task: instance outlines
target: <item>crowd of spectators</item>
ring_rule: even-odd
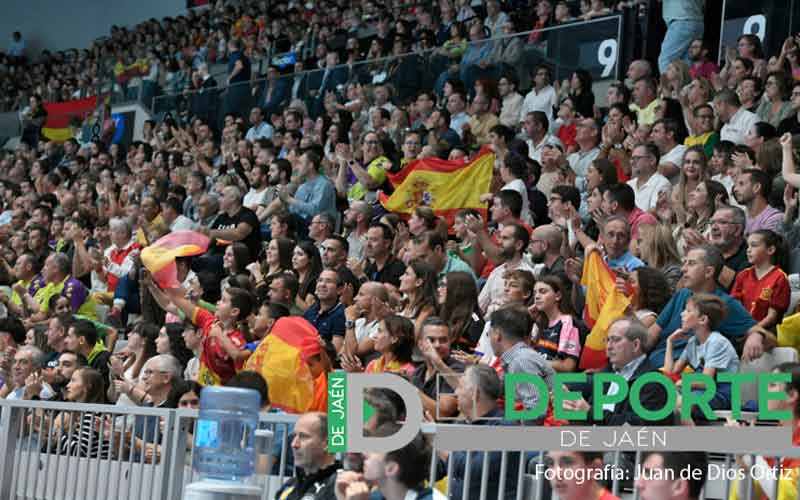
[[[572,3],[537,1],[534,20],[516,17],[526,5],[441,0],[436,6],[317,4],[217,6],[161,23],[150,21],[130,30],[113,28],[110,38],[60,64],[11,78],[29,89],[70,74],[95,78],[103,65],[119,79],[150,78],[159,57],[183,70],[185,83],[196,88],[182,114],[143,123],[142,140],[127,145],[104,139],[58,143],[41,138],[34,122],[24,142],[0,155],[0,280],[5,317],[0,320],[0,397],[163,407],[196,406],[201,386],[224,384],[260,388],[265,410],[271,400],[261,371],[269,334],[281,320],[313,325],[319,340],[303,346],[302,358],[313,378],[315,397],[295,427],[291,443],[297,474],[279,497],[362,499],[375,486],[389,500],[419,488],[418,498],[435,498],[438,493],[422,487],[430,469],[430,451],[422,439],[390,454],[365,454],[362,472],[335,473],[342,466],[326,449],[326,380],[330,370],[398,374],[417,386],[427,419],[485,425],[560,425],[552,414],[525,423],[502,419],[502,376],[512,373],[538,374],[551,389],[555,373],[580,371],[586,341],[584,264],[596,251],[614,273],[618,292],[630,296],[631,306],[607,328],[606,365],[592,370],[615,371],[630,381],[653,372],[733,373],[779,346],[796,349],[795,332],[778,337],[777,326],[793,312],[791,275],[800,270],[796,157],[800,122],[797,40],[787,39],[778,55],[764,54],[759,38],[744,34],[721,68],[711,61],[702,34],[686,36],[695,26],[692,0],[681,13],[664,1],[665,21],[687,21],[683,36],[669,22],[659,73],[649,60],[635,60],[603,96],[595,96],[590,74],[578,69],[561,85],[547,64],[521,69],[503,58],[508,46],[486,37],[571,20]],[[483,147],[494,153],[494,178],[481,200],[488,204],[488,220],[472,208],[458,211],[451,226],[428,206],[417,206],[408,221],[384,209],[377,198],[393,189],[387,176],[422,158],[469,162]],[[439,65],[441,78],[406,96],[400,79],[366,80],[342,67],[334,42],[339,35],[348,51],[408,52],[409,47],[442,46],[425,65]],[[176,259],[178,288],[162,289],[142,266],[140,252],[167,233],[192,230],[212,239],[206,254]],[[290,51],[306,40],[299,26],[308,26],[319,43],[311,59],[297,62],[294,69],[320,68],[316,81],[278,80],[280,68],[270,65],[265,84],[249,85],[258,55],[288,32]],[[66,416],[49,422],[41,445],[57,453],[101,457],[109,455],[115,431],[95,429],[91,414],[78,433],[62,432],[77,423]],[[477,499],[482,459],[490,462],[489,495],[516,496],[516,480],[499,481],[500,453],[476,459],[439,453],[438,460],[452,459],[451,490]],[[389,395],[376,392],[370,433],[389,436],[404,412]],[[595,425],[648,425],[627,402],[605,406]],[[615,498],[599,483],[552,483],[561,499]],[[544,462],[557,469],[602,467],[602,456],[554,451]],[[786,426],[798,427],[798,364],[776,367],[792,376],[782,408],[793,410]],[[686,496],[645,496],[666,484],[636,483],[645,498],[697,498],[697,483],[680,480],[672,485]],[[644,383],[640,399],[647,409],[660,409],[669,398],[664,386]],[[517,384],[514,399],[521,409],[535,408],[543,396],[532,384]],[[644,459],[647,468],[666,468],[697,457],[657,454]],[[707,414],[668,415],[659,425],[708,425]],[[731,386],[719,383],[710,404],[715,411],[731,409]],[[218,110],[202,96],[217,83],[232,84]],[[569,409],[591,410],[595,396],[588,386],[581,399],[564,402]],[[207,64],[224,59],[229,65],[225,82],[214,82]],[[585,18],[609,14],[601,1],[585,4]],[[157,461],[157,447],[131,450]],[[7,59],[11,65],[26,65],[24,50]],[[350,36],[377,23],[372,38]],[[537,44],[536,30],[524,43]]]

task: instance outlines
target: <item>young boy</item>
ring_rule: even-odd
[[[737,372],[739,367],[739,359],[731,342],[716,330],[727,313],[725,302],[719,297],[711,294],[697,293],[689,299],[681,316],[682,326],[667,338],[664,371],[668,374],[681,374],[688,364],[694,372],[700,372],[714,379],[719,372]],[[717,383],[716,393],[709,403],[711,409],[730,409],[730,384]],[[677,361],[673,361],[673,343],[688,338],[685,349]],[[692,387],[694,393],[702,393],[704,389],[703,383]],[[692,412],[693,419],[703,414],[696,406]],[[681,400],[679,395],[677,408],[680,408]]]

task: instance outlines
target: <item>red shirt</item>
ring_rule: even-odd
[[[571,124],[561,126],[557,132],[556,135],[561,141],[566,149],[576,144],[576,139],[577,127],[575,122],[569,123]]]
[[[709,61],[703,61],[695,63],[690,67],[689,71],[691,79],[702,78],[710,79],[712,75],[719,72],[719,68],[715,62]]]
[[[196,307],[193,322],[202,333],[203,341],[203,347],[200,359],[200,368],[198,374],[198,383],[205,386],[210,385],[224,385],[236,372],[242,368],[242,363],[235,363],[225,350],[218,338],[209,336],[211,328],[218,320],[214,315],[202,308]],[[246,342],[239,329],[226,332],[228,338],[236,348],[240,349],[244,348]]]
[[[109,260],[114,263],[121,266],[125,259],[133,250],[142,248],[138,243],[134,242],[122,249],[119,249],[115,247],[110,250]],[[108,272],[106,276],[107,287],[109,292],[114,292],[120,278]]]
[[[790,285],[784,272],[776,266],[760,279],[757,279],[754,267],[749,267],[737,274],[731,296],[739,300],[755,321],[759,321],[765,318],[770,308],[775,309],[780,318],[788,308],[790,301]]]

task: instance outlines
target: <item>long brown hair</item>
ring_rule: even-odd
[[[469,273],[462,271],[454,271],[447,274],[446,278],[447,282],[446,287],[447,291],[445,301],[441,308],[440,318],[449,324],[450,328],[450,338],[451,342],[457,341],[461,336],[465,327],[469,324],[470,319],[477,306],[478,291],[474,279]]]
[[[557,303],[559,311],[563,314],[570,315],[575,315],[571,305],[570,290],[567,284],[560,278],[556,275],[545,275],[536,280],[536,283],[543,283],[549,286],[555,292],[560,294],[561,296]],[[537,311],[534,315],[533,319],[540,333],[544,331],[549,325],[549,320],[546,314],[542,311]]]
[[[105,402],[104,379],[101,373],[94,369],[86,367],[77,369],[75,373],[80,377],[85,388],[85,401],[79,401],[83,403],[98,404],[106,403]]]

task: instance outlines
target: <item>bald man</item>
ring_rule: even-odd
[[[529,251],[534,263],[545,265],[539,275],[541,276],[549,274],[564,274],[565,270],[564,259],[561,254],[564,237],[563,230],[559,227],[552,224],[538,226],[533,232],[529,246]]]

